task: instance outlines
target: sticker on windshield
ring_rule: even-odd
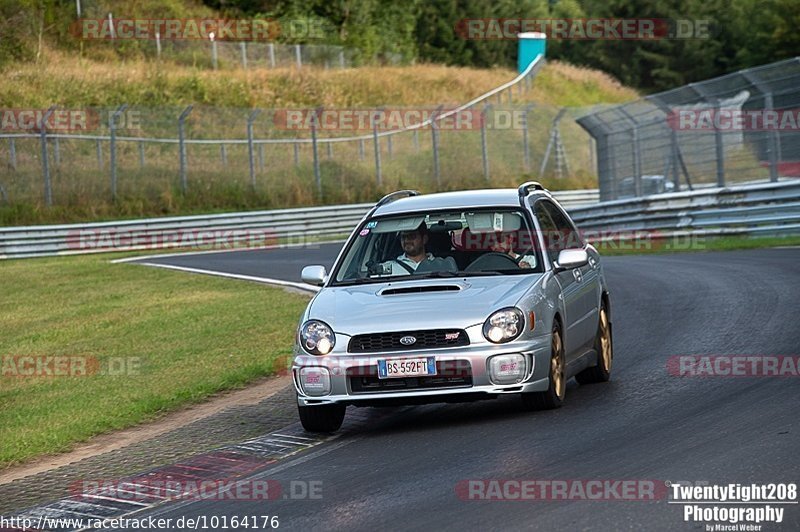
[[[371,221],[367,223],[365,227],[368,229],[371,229],[376,227],[378,222],[376,221]]]
[[[362,238],[370,233],[370,229],[364,228],[366,229],[362,229],[359,234]]]
[[[503,229],[503,214],[501,213],[494,213],[493,222],[493,226],[495,231],[502,231]]]

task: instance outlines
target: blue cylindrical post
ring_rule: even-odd
[[[539,55],[545,56],[546,46],[546,34],[538,32],[527,32],[518,34],[518,72],[521,73],[525,71],[533,60]]]

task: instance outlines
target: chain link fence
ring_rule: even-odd
[[[245,109],[191,106],[185,108],[122,106],[112,109],[52,110],[37,117],[36,133],[0,134],[5,150],[5,164],[0,167],[0,185],[5,203],[60,205],[189,195],[268,198],[274,206],[367,201],[384,191],[412,187],[427,191],[480,186],[516,186],[524,176],[563,178],[565,188],[571,188],[567,175],[588,175],[594,162],[590,136],[574,123],[557,125],[565,110],[523,101],[543,60],[516,79],[462,106],[362,109]],[[87,125],[86,131],[64,132],[56,127],[66,121],[66,127]],[[77,124],[69,124],[70,113],[77,114]],[[53,118],[58,113],[67,114],[67,118]]]
[[[577,123],[592,135],[597,145],[597,169],[601,201],[688,189],[705,185],[721,186],[744,181],[762,180],[776,181],[782,177],[800,177],[800,58],[793,58],[648,96],[637,101],[593,111],[577,118]]]

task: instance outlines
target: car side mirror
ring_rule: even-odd
[[[563,271],[580,267],[586,265],[588,262],[588,254],[586,250],[581,248],[577,248],[573,249],[565,249],[560,252],[554,267],[556,273]]]
[[[325,267],[321,265],[311,265],[303,268],[301,274],[301,278],[304,283],[316,286],[322,286],[327,278],[327,272]]]

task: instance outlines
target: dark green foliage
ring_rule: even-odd
[[[467,40],[455,27],[465,19],[515,18],[536,19],[569,18],[649,18],[690,21],[707,20],[710,28],[707,38],[663,39],[652,41],[620,40],[550,40],[548,57],[608,71],[623,83],[649,92],[662,90],[800,54],[800,5],[797,0],[368,0],[203,0],[202,4],[183,0],[143,0],[132,4],[109,0],[85,0],[87,16],[103,16],[112,9],[115,16],[136,17],[152,16],[165,17],[206,16],[215,10],[227,17],[254,17],[278,19],[282,30],[277,40],[290,43],[340,44],[360,50],[360,61],[416,61],[480,67],[515,65],[517,44],[512,40]],[[101,48],[97,43],[81,43],[69,34],[69,24],[75,19],[74,2],[62,0],[0,0],[0,67],[12,60],[36,60],[43,42],[89,54]],[[134,57],[141,53],[136,42],[119,43],[107,59]],[[313,35],[291,30],[298,25],[320,29]]]

